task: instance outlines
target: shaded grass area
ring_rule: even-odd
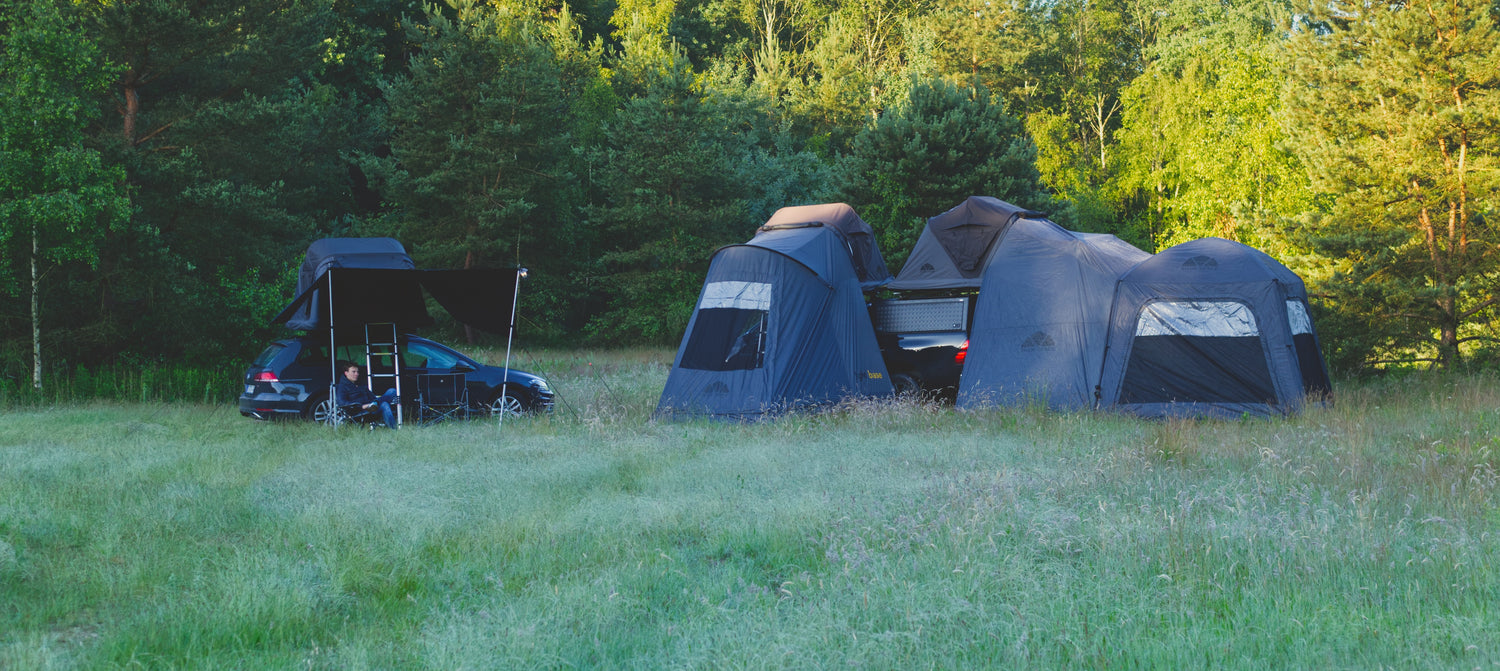
[[[225,405],[97,404],[7,413],[0,421],[0,668],[631,668],[1306,667],[1493,668],[1500,664],[1500,514],[1497,509],[1500,385],[1490,376],[1408,378],[1340,390],[1339,404],[1284,421],[1146,422],[1104,414],[1055,414],[1032,410],[964,412],[921,402],[870,402],[754,425],[652,423],[648,418],[666,374],[665,352],[542,354],[517,364],[549,375],[565,401],[553,417],[372,432],[246,421]]]
[[[15,409],[34,409],[61,404],[73,404],[98,400],[126,402],[184,402],[206,404],[230,403],[242,388],[241,380],[249,360],[209,367],[153,362],[121,364],[91,369],[80,367],[69,370],[55,369],[44,372],[41,389],[34,388],[30,377],[0,376],[0,411]]]

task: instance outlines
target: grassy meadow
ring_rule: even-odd
[[[1500,381],[1493,375],[1417,376],[1344,385],[1336,405],[1289,419],[1228,422],[1143,421],[1104,414],[1013,410],[969,412],[917,401],[868,402],[752,425],[649,421],[667,372],[667,351],[546,353],[524,356],[515,365],[548,375],[562,398],[553,416],[373,432],[246,420],[227,404],[89,403],[5,409],[0,417],[0,669],[86,669],[981,668],[1500,668]]]

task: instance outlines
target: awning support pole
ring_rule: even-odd
[[[327,281],[329,336],[329,353],[331,373],[328,397],[329,404],[328,425],[336,428],[339,424],[340,415],[338,411],[339,405],[336,395],[337,382],[342,371],[338,371],[338,363],[336,358],[333,285],[332,278],[332,267],[324,273]]]
[[[499,401],[501,405],[498,425],[503,426],[506,408],[505,398],[511,394],[509,375],[510,367],[511,352],[515,327],[520,281],[527,276],[528,272],[526,268],[517,268],[515,276],[515,283],[513,295],[512,309],[509,323],[501,397]]]

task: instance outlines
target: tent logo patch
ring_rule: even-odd
[[[919,272],[926,274],[929,273],[935,272],[935,267],[929,263],[925,263],[919,267]]]
[[[1020,348],[1024,351],[1050,351],[1056,349],[1056,344],[1052,337],[1041,330],[1030,335],[1026,340],[1022,342]]]
[[[715,381],[704,387],[704,394],[725,394],[729,393],[728,387],[721,381]]]
[[[1197,271],[1209,271],[1218,269],[1218,263],[1214,258],[1207,256],[1201,255],[1190,258],[1182,264],[1182,270]]]

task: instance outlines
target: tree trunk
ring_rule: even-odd
[[[140,83],[136,71],[132,69],[127,71],[121,86],[123,90],[124,105],[121,111],[122,115],[122,133],[127,146],[133,145],[135,141],[136,129],[136,123],[140,110],[140,103],[138,89]]]
[[[1440,337],[1438,345],[1439,353],[1439,363],[1442,368],[1450,370],[1454,369],[1461,360],[1461,353],[1458,346],[1457,326],[1459,321],[1456,313],[1451,311],[1455,307],[1455,301],[1451,298],[1446,298],[1441,302],[1444,309],[1443,322],[1439,327]]]
[[[37,225],[33,220],[32,227],[32,246],[30,262],[31,284],[30,304],[32,321],[33,353],[33,387],[40,392],[42,388],[42,368],[39,319],[39,285],[38,264],[39,246]]]
[[[464,327],[465,340],[467,344],[473,346],[476,341],[476,335],[473,327],[465,322]],[[476,263],[476,253],[471,249],[466,252],[463,267],[465,270],[472,269]],[[470,225],[471,232],[477,230],[477,225]]]

